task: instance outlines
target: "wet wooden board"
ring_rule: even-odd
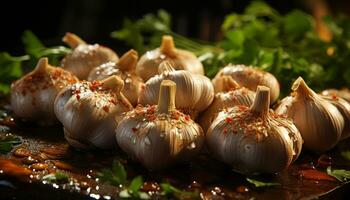
[[[332,151],[323,156],[304,151],[295,164],[281,173],[272,175],[261,175],[253,178],[270,182],[276,182],[282,184],[278,186],[258,188],[246,181],[246,177],[234,172],[227,166],[212,158],[204,152],[191,162],[162,172],[149,172],[136,162],[131,160],[119,150],[79,152],[68,145],[64,139],[62,127],[58,126],[49,128],[43,128],[28,124],[16,123],[10,115],[0,121],[2,134],[10,133],[21,137],[23,143],[15,147],[10,153],[0,155],[0,199],[8,199],[14,197],[18,199],[111,199],[117,198],[121,188],[100,182],[95,173],[104,168],[110,168],[112,162],[115,158],[125,165],[129,180],[138,175],[142,175],[145,182],[141,190],[148,193],[155,199],[166,199],[161,194],[159,183],[168,182],[181,189],[190,191],[199,190],[201,199],[305,199],[322,198],[326,199],[343,198],[344,193],[350,188],[348,182],[343,183],[326,174],[326,167],[330,165],[335,169],[345,169],[350,170],[350,161],[345,160],[339,153],[344,150],[350,150],[350,140],[343,141]],[[66,173],[71,177],[69,182],[59,184],[42,181],[43,176],[58,171]],[[272,154],[270,159],[274,159]]]

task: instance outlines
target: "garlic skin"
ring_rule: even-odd
[[[214,98],[214,90],[212,85],[210,81],[207,77],[198,74],[194,74],[188,71],[182,70],[175,71],[172,65],[169,61],[165,61],[159,66],[159,71],[160,75],[157,75],[148,80],[142,88],[140,93],[138,103],[144,105],[156,105],[158,100],[160,87],[162,80],[170,80],[176,83],[177,87],[176,94],[176,107],[180,110],[187,114],[191,115],[192,119],[195,119],[198,113],[206,109],[212,102]]]
[[[98,44],[88,44],[76,35],[71,33],[67,33],[63,38],[63,42],[67,43],[73,50],[73,51],[65,56],[61,63],[62,67],[76,75],[80,80],[86,80],[90,72],[93,68],[110,61],[117,62],[119,58],[115,52],[109,48],[102,46]]]
[[[225,91],[225,87],[223,87],[222,81],[223,81],[222,77],[227,76],[231,76],[239,85],[247,88],[253,91],[255,91],[258,85],[262,85],[270,88],[271,103],[275,102],[278,98],[280,93],[280,87],[277,79],[270,73],[260,70],[256,68],[250,67],[243,65],[234,65],[230,64],[225,67],[219,71],[212,81],[213,85],[214,85],[215,93]]]
[[[192,121],[190,117],[176,110],[175,105],[176,84],[169,80],[164,80],[161,85],[158,105],[148,106],[144,107],[140,105],[135,109],[127,113],[124,119],[120,122],[116,131],[116,137],[118,144],[123,151],[133,158],[138,160],[144,166],[150,170],[161,170],[180,162],[184,162],[193,158],[199,153],[204,141],[204,133],[199,125]]]
[[[114,136],[114,131],[118,124],[124,117],[123,113],[131,110],[132,106],[121,92],[123,86],[123,82],[118,76],[112,76],[102,81],[95,81],[91,82],[83,81],[67,87],[59,93],[55,100],[54,109],[57,117],[63,125],[65,137],[69,144],[78,149],[84,149],[99,148],[104,149],[115,148],[117,145]]]
[[[137,74],[145,81],[149,80],[152,77],[158,74],[158,68],[160,64],[164,61],[168,61],[173,62],[175,70],[186,70],[191,72],[191,73],[204,75],[204,70],[203,66],[196,56],[192,53],[188,51],[176,48],[173,40],[172,36],[165,35],[163,36],[161,45],[159,48],[146,52],[140,59],[137,65],[136,70]]]
[[[305,142],[304,144],[307,149],[314,151],[323,152],[329,150],[335,146],[339,140],[343,131],[344,125],[344,119],[338,109],[329,102],[321,97],[309,88],[300,76],[292,85],[292,89],[294,92],[292,96],[284,98],[276,109],[276,113],[284,115],[292,119],[300,132]]]
[[[345,100],[350,103],[350,90],[348,88],[344,88],[339,90],[337,89],[328,89],[321,92],[321,95],[327,96],[331,96],[336,95],[336,96],[341,98]]]
[[[345,100],[341,98],[334,94],[330,96],[321,96],[322,98],[328,101],[338,109],[342,115],[344,119],[344,127],[340,140],[348,138],[350,135],[350,103]]]
[[[222,83],[224,83],[224,86],[229,88],[231,89],[227,89],[227,92],[220,92],[216,94],[212,103],[205,111],[201,113],[199,119],[199,123],[205,132],[207,130],[212,122],[216,117],[219,112],[223,109],[231,107],[240,105],[251,106],[255,97],[255,92],[251,91],[244,87],[240,87],[232,78],[231,76],[224,76],[223,79]]]
[[[97,80],[102,80],[113,75],[119,76],[124,82],[124,87],[122,92],[125,96],[130,102],[134,106],[136,106],[138,98],[143,82],[140,77],[136,75],[135,68],[137,63],[138,57],[138,53],[132,49],[124,54],[117,63],[115,62],[108,62],[101,65],[91,70],[88,77],[88,81]]]
[[[302,148],[302,139],[298,130],[292,121],[276,114],[269,108],[270,100],[269,88],[262,86],[258,86],[254,102],[250,108],[243,105],[231,107],[220,112],[209,128],[206,135],[207,143],[209,148],[216,158],[232,166],[235,171],[245,174],[274,173],[279,172],[286,168],[298,158]]]
[[[48,58],[44,57],[39,60],[35,69],[15,82],[11,86],[11,106],[15,115],[26,120],[35,122],[43,126],[49,126],[58,123],[57,119],[54,112],[54,101],[57,94],[66,86],[77,82],[78,80],[73,74],[60,68],[49,65]]]

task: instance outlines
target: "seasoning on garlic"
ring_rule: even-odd
[[[83,81],[72,85],[66,88],[59,93],[55,101],[54,108],[56,116],[60,120],[64,127],[64,134],[69,144],[79,149],[100,148],[105,149],[112,148],[117,146],[115,139],[114,132],[118,124],[124,117],[123,113],[131,110],[132,106],[121,92],[123,87],[123,82],[118,76],[112,76],[100,81],[95,81],[91,82]]]
[[[136,70],[137,74],[145,81],[158,74],[158,68],[160,64],[164,61],[170,61],[174,63],[174,68],[177,70],[186,70],[196,74],[204,75],[204,70],[203,66],[196,56],[192,53],[188,51],[180,49],[175,48],[175,45],[172,36],[165,35],[167,36],[163,36],[162,41],[160,48],[155,49],[147,52],[141,57],[137,65]]]
[[[54,112],[54,106],[53,106],[55,98],[59,91],[68,85],[77,82],[78,80],[73,74],[60,68],[49,65],[48,58],[41,58],[38,62],[36,67],[34,70],[15,82],[11,86],[11,106],[15,115],[25,120],[32,121],[45,126],[54,124],[58,122]]]
[[[177,86],[176,95],[176,107],[183,112],[190,115],[194,119],[198,114],[200,112],[204,110],[212,103],[214,96],[214,90],[212,85],[209,79],[202,75],[190,73],[189,71],[181,70],[175,71],[172,64],[168,61],[164,61],[159,67],[159,71],[160,75],[157,75],[148,80],[142,88],[140,93],[138,102],[143,105],[156,105],[158,100],[160,85],[163,80],[171,80],[175,82]]]
[[[62,62],[62,67],[76,75],[80,80],[86,80],[90,72],[93,68],[110,61],[114,62],[118,62],[118,56],[114,51],[107,47],[102,46],[98,44],[87,44],[80,38],[76,35],[71,33],[67,33],[63,38],[63,42],[67,43],[73,50],[72,52],[66,55]]]
[[[292,85],[292,89],[294,92],[291,96],[284,98],[276,110],[277,114],[282,114],[292,119],[300,132],[305,142],[305,147],[313,151],[319,151],[321,152],[329,150],[335,146],[340,139],[344,126],[344,119],[338,109],[329,102],[321,97],[309,88],[300,76]]]
[[[256,93],[244,87],[240,87],[232,78],[231,76],[224,76],[222,82],[224,87],[226,87],[225,92],[220,92],[215,95],[213,102],[204,112],[200,114],[199,123],[205,132],[208,128],[217,115],[222,109],[231,107],[239,105],[251,106],[253,102]]]
[[[350,90],[347,88],[343,88],[339,90],[337,89],[328,89],[321,92],[321,94],[327,96],[331,96],[335,95],[345,100],[350,103]]]
[[[278,82],[276,78],[272,74],[253,67],[249,67],[244,65],[232,65],[230,64],[219,71],[212,81],[215,89],[215,93],[225,91],[225,87],[223,87],[222,81],[223,81],[222,77],[227,76],[231,76],[239,85],[247,88],[253,91],[255,91],[258,85],[262,85],[270,88],[271,103],[275,102],[278,98],[280,91],[280,87]]]
[[[153,170],[157,170],[166,168],[176,163],[187,161],[194,157],[200,150],[204,142],[204,134],[200,126],[193,121],[189,116],[178,111],[175,106],[176,84],[169,80],[163,80],[160,86],[160,91],[158,101],[158,105],[148,106],[139,106],[135,109],[127,113],[124,119],[120,122],[116,131],[116,137],[119,147],[130,156],[142,163],[147,168]]]
[[[231,107],[220,112],[209,128],[206,137],[208,146],[215,157],[220,160],[230,165],[235,171],[246,174],[271,173],[276,173],[286,168],[297,159],[301,151],[302,145],[302,139],[298,130],[292,121],[276,114],[269,109],[270,99],[269,88],[262,86],[258,86],[253,104],[250,108],[243,105]]]
[[[136,106],[138,98],[143,82],[140,77],[136,75],[135,70],[138,58],[138,53],[132,49],[127,52],[122,56],[118,62],[108,62],[101,65],[93,69],[92,70],[89,75],[88,78],[89,81],[96,80],[101,80],[113,75],[119,76],[124,82],[124,88],[122,92],[132,105]]]

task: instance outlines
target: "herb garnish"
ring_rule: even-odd
[[[18,145],[22,143],[21,139],[18,137],[11,134],[8,134],[4,135],[0,135],[0,152],[1,154],[5,154],[11,151],[15,145]]]
[[[247,181],[252,184],[256,187],[265,187],[274,186],[278,186],[282,185],[280,183],[270,182],[264,182],[260,181],[250,178],[246,178]]]
[[[42,180],[45,181],[49,182],[50,183],[63,183],[68,182],[69,178],[70,177],[66,174],[62,172],[56,172],[55,174],[51,173],[53,174],[48,174],[42,177]]]
[[[340,169],[332,170],[330,166],[327,169],[327,174],[331,176],[336,178],[338,180],[342,182],[344,182],[350,179],[350,171],[344,170],[345,169]]]

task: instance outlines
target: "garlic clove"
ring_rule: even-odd
[[[136,106],[138,98],[143,82],[140,77],[136,75],[135,70],[138,58],[138,53],[132,49],[127,52],[120,58],[119,62],[111,62],[105,63],[91,70],[88,77],[88,81],[97,80],[102,80],[113,75],[119,76],[124,82],[124,88],[122,92],[128,99],[132,105]]]
[[[117,145],[114,136],[114,132],[119,122],[123,119],[124,115],[123,113],[131,110],[132,106],[121,92],[123,88],[123,82],[118,76],[112,76],[100,81],[96,81],[90,82],[84,81],[71,85],[60,92],[55,101],[54,108],[56,116],[60,120],[64,127],[65,136],[69,144],[79,149],[101,148],[104,149],[115,148]]]
[[[204,142],[204,134],[200,126],[190,119],[190,117],[176,110],[175,104],[176,84],[168,79],[161,82],[158,106],[139,106],[126,114],[125,118],[120,122],[116,131],[116,138],[118,143],[122,150],[126,152],[130,156],[139,161],[147,168],[151,170],[159,170],[169,167],[174,164],[187,161],[198,154]]]
[[[78,81],[78,79],[71,73],[60,68],[49,65],[48,58],[41,58],[38,62],[34,70],[15,82],[11,86],[11,106],[15,115],[25,120],[32,121],[44,126],[56,124],[58,122],[54,113],[53,106],[54,100],[59,91],[65,87]]]
[[[347,101],[348,102],[350,102],[350,90],[348,88],[344,88],[339,90],[335,89],[328,89],[321,92],[321,94],[327,96],[331,96],[335,95]]]
[[[65,57],[62,61],[62,67],[76,75],[80,79],[84,80],[88,78],[89,73],[93,68],[110,61],[117,62],[119,58],[115,52],[109,48],[96,44],[92,45],[88,44],[76,35],[71,33],[65,33],[67,34],[63,37],[63,41],[73,48],[73,51],[65,56]]]
[[[270,73],[252,67],[248,67],[244,65],[232,65],[230,64],[219,71],[212,81],[214,87],[215,93],[228,90],[227,89],[224,81],[226,76],[231,76],[239,85],[247,88],[253,91],[255,91],[258,85],[262,85],[270,88],[271,92],[270,91],[271,99],[271,103],[275,102],[278,98],[280,91],[280,87],[278,82],[276,78]]]
[[[297,159],[301,151],[302,143],[302,139],[299,132],[292,122],[292,121],[277,115],[269,109],[270,99],[270,92],[269,88],[262,86],[258,86],[254,103],[249,107],[241,105],[232,107],[221,111],[211,125],[207,132],[207,144],[214,156],[220,160],[232,166],[235,171],[246,174],[271,173],[275,173],[284,169]],[[274,155],[274,159],[270,159],[271,155]]]
[[[295,92],[289,97],[283,99],[277,108],[276,113],[285,115],[293,120],[301,134],[305,142],[305,147],[313,151],[325,151],[329,150],[335,146],[339,140],[344,127],[344,118],[335,106],[323,99],[317,94],[309,88],[300,76],[292,85],[292,90]]]
[[[198,113],[206,109],[210,105],[213,100],[214,96],[214,90],[212,85],[209,79],[202,75],[197,74],[193,74],[188,71],[182,70],[175,71],[170,61],[164,61],[159,67],[161,74],[151,78],[146,82],[141,91],[139,96],[138,103],[144,105],[156,105],[158,100],[159,94],[160,85],[163,80],[171,80],[175,82],[177,86],[176,96],[177,98],[176,103],[176,107],[180,110],[187,114],[191,115],[194,120],[198,114]]]
[[[204,75],[204,70],[203,66],[196,56],[192,53],[188,51],[176,48],[173,40],[172,36],[165,35],[162,39],[161,47],[147,52],[141,57],[136,67],[136,73],[145,81],[149,80],[152,77],[158,74],[158,69],[160,64],[164,61],[170,61],[174,63],[173,68],[176,70],[186,70],[191,72],[191,73]]]

